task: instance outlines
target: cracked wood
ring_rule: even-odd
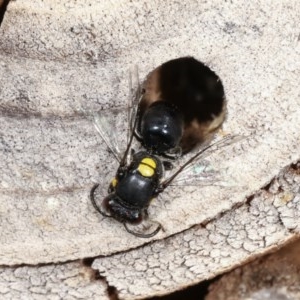
[[[280,209],[262,192],[263,205],[255,198],[246,206],[246,198],[260,192],[261,187],[280,174],[284,167],[299,160],[300,147],[299,46],[297,27],[300,7],[298,1],[269,2],[257,1],[249,4],[229,3],[217,0],[199,5],[197,1],[162,3],[154,1],[131,2],[126,0],[117,5],[107,1],[96,3],[86,0],[64,3],[60,1],[20,1],[10,1],[1,26],[0,49],[0,157],[1,176],[0,181],[0,263],[4,265],[48,263],[101,255],[109,256],[94,265],[107,274],[109,284],[116,287],[122,297],[142,297],[178,289],[219,273],[294,237],[298,231],[294,224],[300,207],[292,200]],[[151,206],[150,216],[163,224],[166,231],[153,239],[153,247],[157,249],[151,262],[155,268],[155,276],[139,277],[140,287],[131,286],[136,267],[144,270],[143,259],[148,263],[149,245],[141,248],[146,241],[131,237],[117,222],[101,218],[92,208],[88,194],[93,183],[99,182],[106,188],[117,166],[95,131],[90,121],[78,114],[78,102],[89,110],[105,110],[116,119],[120,118],[112,111],[124,109],[128,94],[128,69],[137,63],[142,77],[168,59],[191,54],[207,64],[222,78],[228,102],[228,115],[224,128],[225,133],[252,134],[250,138],[211,157],[211,162],[232,178],[235,185],[226,187],[200,187],[171,188]],[[125,260],[131,267],[123,272],[120,266],[114,270],[109,267],[109,262],[121,256],[110,256],[121,251],[128,254]],[[193,244],[203,247],[202,255],[209,260],[202,265],[192,256],[188,266],[180,263],[187,263],[189,248],[193,255]],[[226,232],[229,254],[235,250],[238,255],[231,257],[221,246],[224,241],[218,231],[222,226]],[[160,251],[175,258],[166,266],[160,263]],[[122,119],[118,119],[121,142],[123,132]],[[241,228],[246,216],[250,217],[248,227]],[[141,254],[140,264],[134,263]],[[257,224],[261,224],[263,230],[257,230]],[[197,224],[208,224],[204,229]],[[226,258],[223,265],[220,256]],[[254,209],[254,214],[246,210]]]

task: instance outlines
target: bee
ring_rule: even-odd
[[[96,184],[91,191],[90,196],[92,203],[96,210],[104,216],[111,217],[124,224],[127,231],[139,237],[148,238],[153,236],[158,233],[161,228],[160,223],[151,233],[141,233],[131,230],[128,226],[128,224],[139,224],[148,217],[147,209],[152,199],[158,195],[161,191],[160,181],[162,177],[164,169],[161,160],[155,156],[150,154],[145,151],[139,151],[133,155],[131,163],[128,165],[120,165],[115,176],[112,181],[108,190],[108,194],[103,200],[100,206],[95,202],[94,193],[99,184]]]
[[[145,110],[138,110],[138,116],[139,120],[137,129],[135,133],[136,137],[147,151],[166,158],[175,159],[182,155],[182,150],[179,144],[183,135],[184,129],[184,121],[183,116],[176,106],[165,101],[156,101]]]
[[[198,145],[212,138],[214,133],[221,127],[226,115],[226,105],[224,89],[220,78],[206,65],[192,57],[181,57],[164,63],[152,71],[148,76],[143,85],[144,93],[139,104],[139,111],[138,115],[139,119],[137,126],[136,135],[146,149],[159,155],[164,155],[168,157],[178,157],[182,154],[186,154]]]
[[[145,150],[134,151],[132,145],[137,125],[139,121],[138,110],[139,104],[143,96],[141,88],[139,86],[133,100],[128,107],[128,132],[126,149],[122,154],[115,143],[116,139],[114,136],[115,131],[109,127],[104,115],[100,113],[94,115],[94,124],[101,137],[119,162],[119,164],[116,174],[110,184],[108,190],[107,195],[100,199],[97,196],[97,191],[99,184],[94,185],[90,193],[90,199],[95,209],[102,215],[106,217],[111,217],[123,224],[126,230],[130,233],[138,237],[145,238],[149,238],[155,235],[163,228],[161,224],[155,221],[149,220],[148,213],[148,208],[152,199],[158,197],[166,188],[180,179],[180,175],[184,174],[183,178],[186,178],[192,168],[201,158],[205,158],[217,149],[224,147],[239,140],[240,136],[228,136],[217,142],[201,148],[201,149],[183,164],[179,165],[168,178],[164,178],[166,162],[163,158],[158,156],[151,151]],[[199,177],[199,173],[194,173],[187,179],[194,179]],[[140,230],[139,224],[144,224],[142,230]],[[205,174],[201,170],[200,175]]]

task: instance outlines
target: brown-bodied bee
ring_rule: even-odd
[[[216,131],[222,124],[226,115],[226,104],[224,90],[221,80],[209,67],[192,57],[184,57],[171,60],[158,67],[149,74],[143,86],[144,93],[139,104],[138,121],[136,132],[138,138],[147,150],[160,155],[179,157],[181,153],[187,153],[197,145],[211,138]]]
[[[152,199],[156,197],[161,193],[169,186],[183,179],[187,181],[196,179],[200,177],[205,179],[205,170],[198,172],[190,172],[197,162],[202,158],[206,157],[216,150],[226,146],[239,140],[240,136],[228,136],[213,144],[203,147],[188,160],[184,163],[175,167],[169,177],[164,178],[165,161],[162,157],[158,157],[150,144],[150,149],[142,150],[135,153],[132,148],[132,144],[137,125],[140,121],[138,113],[139,104],[143,96],[139,86],[132,102],[129,106],[128,119],[128,130],[129,132],[127,145],[124,153],[119,152],[119,148],[116,144],[115,130],[109,127],[104,115],[100,113],[94,115],[94,124],[106,144],[119,162],[119,166],[115,175],[109,186],[107,195],[102,198],[98,196],[97,191],[99,184],[94,185],[90,193],[90,198],[93,205],[98,212],[104,216],[111,217],[124,224],[126,230],[137,237],[148,238],[157,234],[162,227],[159,223],[148,219],[148,208]],[[145,223],[141,231],[139,226],[134,226]],[[212,178],[207,176],[209,182],[213,183]]]

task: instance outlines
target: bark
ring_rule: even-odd
[[[110,2],[80,1],[19,1],[10,1],[1,26],[0,47],[0,167],[2,171],[0,178],[0,264],[11,272],[10,266],[48,264],[101,256],[92,266],[105,276],[109,286],[115,286],[119,297],[132,299],[170,292],[215,276],[285,243],[299,233],[299,175],[300,145],[299,33],[297,29],[300,6],[298,1],[258,1],[246,4],[215,1],[207,3],[194,1],[183,2],[129,1]],[[93,111],[106,111],[116,125],[121,145],[125,138],[124,115],[128,94],[128,71],[137,63],[142,80],[153,69],[170,58],[191,55],[208,64],[222,79],[228,102],[228,117],[222,129],[227,133],[246,135],[247,139],[214,154],[208,160],[224,175],[225,186],[198,186],[171,187],[150,206],[150,217],[163,224],[164,230],[150,241],[130,236],[117,221],[103,218],[92,208],[88,193],[95,182],[105,190],[115,173],[117,163],[95,130],[91,121],[78,112],[80,107]],[[291,179],[281,181],[286,176]]]
[[[79,262],[71,262],[58,265],[24,266],[18,266],[10,268],[0,267],[0,293],[1,299],[47,299],[51,300],[58,299],[110,299],[106,291],[107,288],[105,283],[97,280],[89,268],[85,267]]]
[[[300,243],[298,241],[285,247],[276,253],[259,259],[254,262],[243,267],[238,268],[224,277],[220,280],[211,286],[211,291],[205,300],[219,300],[223,299],[232,300],[244,299],[255,300],[261,299],[265,300],[272,299],[278,300],[293,299],[300,299],[300,293],[299,283],[300,279],[300,266],[299,257]]]

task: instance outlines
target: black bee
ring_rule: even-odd
[[[140,151],[133,155],[132,162],[128,165],[120,165],[116,174],[109,187],[107,195],[99,206],[95,200],[94,194],[99,184],[94,185],[90,193],[90,198],[95,209],[104,216],[108,217],[112,217],[123,224],[128,232],[138,237],[149,238],[157,234],[162,227],[161,224],[151,221],[152,225],[157,224],[156,228],[151,233],[143,233],[134,231],[128,227],[128,224],[137,225],[149,217],[147,210],[152,199],[156,197],[166,189],[182,171],[194,162],[198,158],[210,154],[209,150],[224,147],[240,138],[236,136],[228,136],[216,143],[210,145],[204,148],[191,158],[183,165],[178,168],[170,177],[162,181],[164,170],[163,163],[159,158],[144,151]]]
[[[126,230],[137,237],[148,238],[157,234],[162,227],[159,223],[152,221],[148,224],[147,232],[131,229],[130,225],[136,225],[148,221],[148,208],[152,199],[156,197],[166,189],[170,184],[174,184],[175,179],[180,179],[180,174],[192,167],[200,158],[204,158],[217,149],[228,145],[240,139],[238,136],[228,136],[218,142],[200,149],[195,155],[182,165],[178,167],[173,172],[167,179],[163,179],[165,161],[149,151],[139,151],[132,155],[132,143],[134,134],[139,118],[136,107],[143,96],[140,89],[138,89],[129,114],[129,120],[128,124],[130,132],[126,149],[121,156],[116,146],[109,141],[116,140],[113,136],[115,131],[110,128],[105,128],[107,125],[104,116],[100,114],[94,114],[94,121],[96,128],[107,145],[114,154],[119,162],[119,166],[115,176],[110,185],[108,191],[108,195],[99,203],[96,198],[96,191],[100,184],[95,184],[90,193],[91,202],[98,212],[107,217],[111,217],[124,224]],[[189,179],[192,179],[193,175],[196,179],[199,174],[192,174]]]
[[[112,181],[108,191],[109,193],[107,197],[106,196],[99,207],[95,200],[94,195],[95,189],[99,186],[96,184],[91,191],[90,197],[95,209],[103,215],[108,217],[112,217],[124,224],[127,231],[139,237],[148,238],[155,235],[160,230],[161,226],[160,223],[151,233],[140,233],[132,231],[126,224],[139,224],[148,217],[147,209],[152,199],[158,195],[161,191],[160,181],[164,171],[162,162],[156,157],[144,151],[140,151],[134,154],[130,164],[119,167],[115,177]]]
[[[226,115],[226,104],[224,90],[221,80],[212,70],[201,62],[192,57],[183,57],[177,59],[171,60],[161,65],[150,73],[143,85],[144,93],[139,104],[138,117],[139,118],[136,133],[138,138],[147,150],[159,155],[164,155],[168,157],[178,157],[182,153],[187,153],[198,144],[210,139],[215,131],[221,127]]]
[[[176,106],[165,101],[156,101],[147,108],[145,113],[143,109],[138,111],[139,125],[136,131],[136,136],[143,146],[146,149],[150,152],[158,155],[170,158],[177,158],[181,156],[182,150],[179,145],[183,135],[184,129],[184,121],[183,116]]]

